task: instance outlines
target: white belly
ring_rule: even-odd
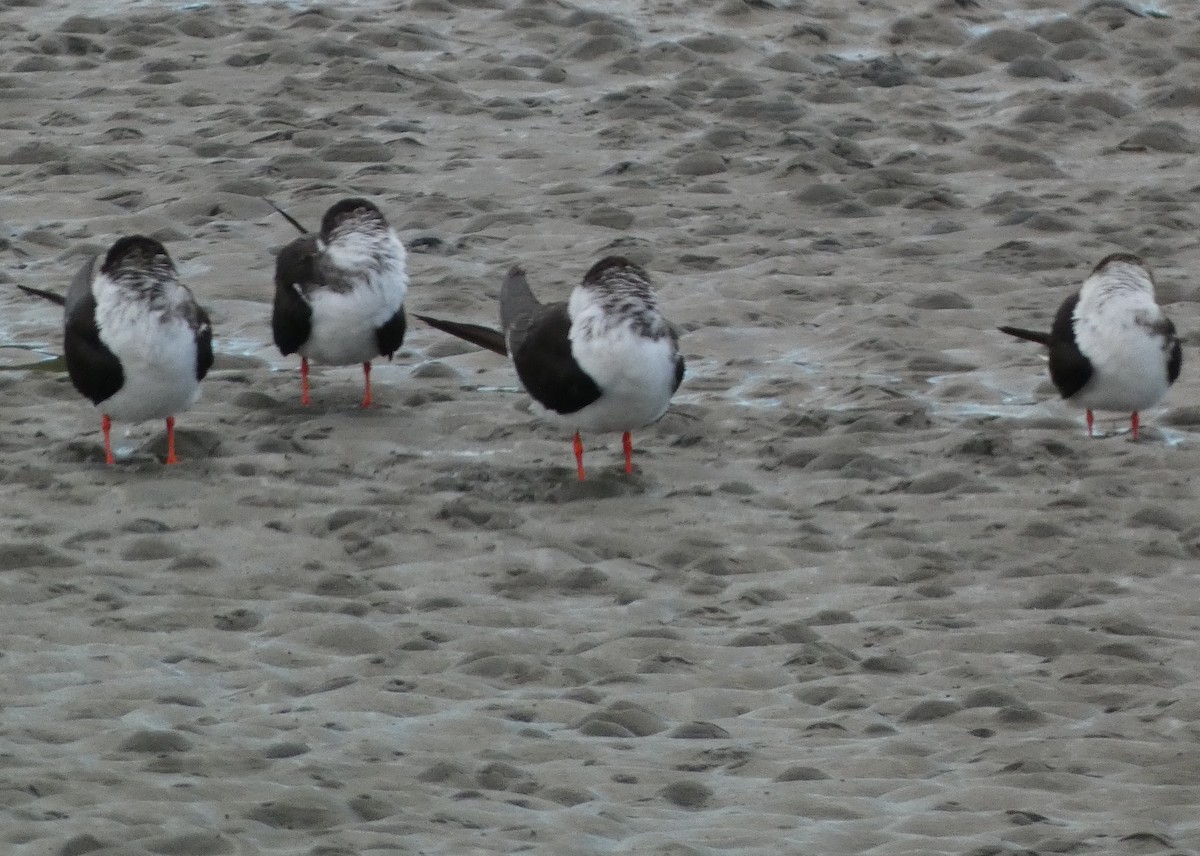
[[[117,393],[97,405],[98,410],[116,420],[134,422],[152,419],[164,419],[188,409],[200,396],[200,383],[197,377],[197,349],[192,330],[182,321],[161,323],[154,321],[151,326],[128,331],[122,336],[115,337],[102,333],[101,337],[121,362],[125,382]]]
[[[1128,412],[1138,411],[1151,407],[1164,398],[1169,388],[1167,377],[1160,352],[1157,367],[1144,367],[1146,371],[1138,371],[1134,366],[1121,366],[1102,371],[1094,371],[1092,379],[1081,390],[1069,399],[1073,403],[1089,409]]]
[[[298,350],[305,357],[328,365],[344,365],[365,362],[380,356],[376,330],[390,320],[400,308],[401,299],[390,299],[378,290],[361,288],[347,293],[320,290],[311,295],[312,331],[308,339]]]
[[[574,343],[575,359],[603,391],[597,401],[572,414],[554,415],[578,431],[599,432],[618,432],[631,431],[657,421],[666,412],[675,387],[676,355],[670,339],[665,338],[653,341],[622,330],[617,337]]]
[[[1095,357],[1088,355],[1094,369],[1092,377],[1082,389],[1068,400],[1072,403],[1090,409],[1130,412],[1137,411],[1153,406],[1165,396],[1170,386],[1167,374],[1166,358],[1160,337],[1148,335],[1144,330],[1131,325],[1121,328],[1116,338],[1111,335],[1102,348],[1092,348],[1099,352]]]

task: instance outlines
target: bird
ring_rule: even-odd
[[[76,389],[100,410],[106,463],[115,464],[110,435],[113,420],[135,422],[164,418],[167,432],[166,464],[178,464],[175,448],[175,416],[192,406],[200,396],[200,384],[213,364],[212,331],[209,315],[196,301],[191,291],[180,282],[172,259],[161,242],[143,235],[128,235],[113,242],[96,271],[97,256],[90,257],[76,274],[65,297],[52,292],[21,285],[22,290],[64,305],[64,353],[69,376]]]
[[[1108,255],[1096,265],[1077,292],[1062,302],[1049,333],[1002,325],[1000,331],[1020,339],[1036,342],[1049,348],[1049,376],[1064,400],[1086,409],[1088,436],[1093,436],[1094,410],[1130,412],[1132,438],[1138,440],[1140,424],[1139,412],[1159,402],[1180,375],[1183,351],[1173,323],[1166,317],[1156,300],[1154,277],[1143,259],[1133,254],[1119,252]]]
[[[646,270],[621,256],[607,256],[594,264],[566,302],[542,303],[533,294],[522,266],[511,267],[500,291],[500,332],[482,326],[417,315],[424,323],[510,358],[522,386],[545,412],[574,430],[573,445],[579,481],[586,480],[581,432],[622,432],[626,473],[633,473],[631,432],[662,418],[685,375],[685,360],[679,352],[678,333],[662,314]]]
[[[404,305],[408,284],[405,247],[377,206],[363,198],[346,198],[334,203],[324,214],[318,234],[313,234],[268,199],[268,203],[303,234],[280,250],[275,267],[275,292],[271,324],[274,342],[283,355],[301,354],[302,405],[310,405],[309,359],[331,365],[362,364],[364,376],[363,409],[372,406],[371,376],[372,360],[383,355],[390,360],[403,341],[406,328]]]

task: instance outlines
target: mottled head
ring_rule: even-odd
[[[328,244],[349,233],[359,233],[378,234],[388,232],[389,226],[385,217],[375,205],[366,199],[358,198],[347,198],[336,203],[328,209],[322,219],[320,237],[323,242]]]
[[[1101,273],[1110,266],[1121,265],[1131,265],[1149,273],[1148,267],[1142,258],[1134,254],[1122,252],[1116,252],[1104,257],[1094,268],[1092,272],[1094,274]]]
[[[1153,298],[1155,294],[1155,285],[1152,273],[1144,261],[1137,255],[1117,251],[1107,256],[1097,264],[1084,284],[1084,291],[1093,291],[1099,294],[1110,294],[1120,292],[1143,292]]]
[[[628,325],[638,334],[654,340],[669,334],[669,326],[661,314],[646,270],[622,257],[610,256],[599,260],[585,275],[581,285],[573,291],[569,301],[569,312],[574,324],[571,336],[587,337],[604,335],[609,329]]]
[[[116,281],[131,282],[135,283],[145,281],[152,284],[166,280],[174,280],[176,275],[173,263],[165,248],[158,240],[142,235],[122,236],[109,249],[100,268],[101,273]]]
[[[620,256],[608,256],[595,263],[584,276],[582,285],[606,291],[643,293],[650,296],[650,279],[648,273],[641,267]]]

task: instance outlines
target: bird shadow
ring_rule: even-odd
[[[627,475],[619,465],[612,468],[595,467],[589,470],[586,480],[580,481],[574,468],[532,465],[525,467],[497,466],[481,463],[447,465],[439,473],[423,484],[429,490],[471,494],[476,497],[502,503],[554,503],[601,500],[644,495],[652,485],[640,471]]]

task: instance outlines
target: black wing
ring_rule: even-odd
[[[434,328],[450,334],[471,343],[504,356],[508,354],[507,347],[503,333],[483,326],[462,322],[449,321],[415,313],[416,317]]]
[[[295,240],[281,250],[276,260],[275,283],[276,287],[272,317],[272,330],[274,341],[283,355],[295,353],[308,340],[312,330],[312,308],[302,294],[304,286],[315,282],[317,249],[315,236],[306,236]]]
[[[28,286],[18,284],[17,288],[29,294],[55,303],[60,306],[65,306],[66,300],[65,296],[52,292]]]
[[[517,340],[513,339],[513,327],[525,324],[542,309],[542,305],[533,294],[529,286],[523,269],[517,264],[510,268],[502,285],[500,297],[500,318],[501,328],[509,342],[510,347],[514,349],[519,348],[519,330]]]
[[[71,315],[77,305],[85,301],[91,301],[91,312],[94,322],[95,302],[91,287],[97,256],[91,256],[81,267],[69,285],[64,303],[67,316]]]
[[[1002,332],[1020,339],[1031,341],[1046,346],[1051,345],[1051,335],[1047,333],[1009,326],[1000,326],[998,329]]]
[[[77,390],[97,405],[113,396],[120,390],[124,382],[123,368],[118,358],[101,340],[95,318],[96,302],[89,283],[86,294],[73,283],[70,292],[71,296],[65,316],[64,337],[64,352],[70,379]],[[83,269],[90,274],[90,265]]]
[[[309,231],[299,222],[284,210],[268,198],[262,197],[264,201],[274,209],[278,213],[282,216],[303,235],[309,234]]]
[[[1168,348],[1168,357],[1167,370],[1169,383],[1173,384],[1180,375],[1182,363],[1182,353],[1181,342],[1177,335],[1175,326],[1169,319],[1163,318],[1163,331],[1167,338]]]
[[[403,305],[399,310],[383,325],[376,330],[376,338],[380,354],[391,359],[393,354],[402,344],[406,330],[406,318]]]
[[[198,381],[203,379],[214,363],[214,357],[212,345],[212,331],[210,318],[207,312],[201,307],[196,305],[196,315],[198,324],[195,329],[197,352],[196,376]]]
[[[1092,377],[1093,367],[1090,361],[1078,348],[1075,335],[1073,315],[1079,299],[1078,293],[1065,300],[1055,318],[1049,337],[1049,368],[1051,379],[1063,398],[1068,399],[1080,391]]]
[[[672,389],[672,393],[677,392],[685,375],[685,361],[681,354],[678,353],[678,347],[679,335],[677,329],[672,325],[668,325],[669,333],[671,342],[676,354],[676,360],[675,381]]]
[[[510,328],[509,333],[513,364],[522,383],[531,396],[546,408],[561,414],[575,413],[599,399],[602,392],[596,383],[579,365],[571,352],[569,334],[571,322],[565,302],[545,306],[525,324]]]

